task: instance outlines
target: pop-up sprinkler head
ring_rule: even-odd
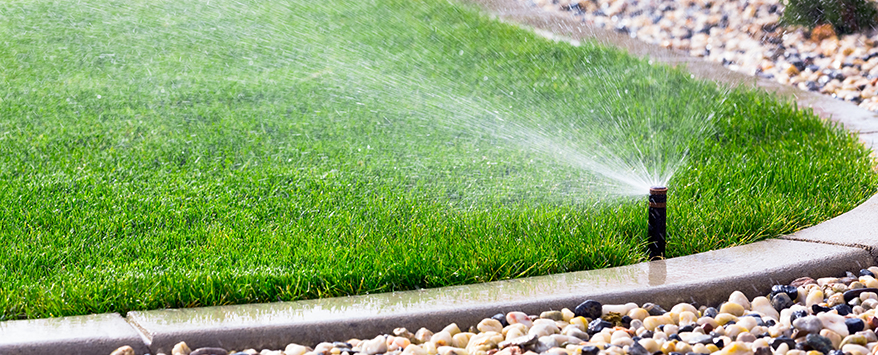
[[[664,259],[665,255],[666,237],[666,209],[667,193],[668,189],[665,187],[650,187],[648,215],[648,242],[647,247],[650,260],[655,260]]]

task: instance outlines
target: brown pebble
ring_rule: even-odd
[[[794,280],[790,283],[791,286],[798,287],[810,284],[817,284],[817,282],[813,279],[809,277],[801,277]]]
[[[811,40],[817,42],[821,41],[828,38],[835,37],[836,33],[833,28],[831,24],[823,24],[814,28],[811,32]]]
[[[710,332],[714,330],[714,326],[708,323],[702,326],[703,329],[705,334],[709,334]]]

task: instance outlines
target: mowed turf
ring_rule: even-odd
[[[742,244],[790,232],[845,212],[874,193],[878,182],[869,153],[848,134],[765,94],[723,89],[690,79],[689,75],[588,43],[578,47],[550,41],[445,1],[319,1],[12,0],[0,4],[0,320],[313,298],[463,284],[628,264],[644,260],[645,197],[608,198],[593,173],[570,164],[546,142],[559,142],[587,156],[606,154],[592,145],[598,141],[628,157],[645,150],[648,157],[688,155],[670,182],[668,255],[675,256]],[[695,126],[701,135],[685,134]]]

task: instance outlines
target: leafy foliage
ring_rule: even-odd
[[[793,25],[799,25],[811,28],[824,24],[831,24],[837,34],[846,34],[873,29],[878,25],[878,11],[873,1],[867,0],[786,0],[783,14],[781,19],[782,23]]]

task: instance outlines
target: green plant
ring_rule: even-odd
[[[782,24],[793,25],[800,25],[810,28],[825,24],[831,24],[837,34],[847,34],[870,29],[878,26],[878,11],[873,2],[866,0],[786,0],[785,7],[781,20]]]

